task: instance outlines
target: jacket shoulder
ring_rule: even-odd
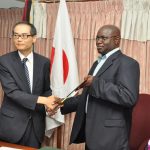
[[[50,59],[44,56],[34,52],[34,56],[38,59],[48,62],[50,61]]]
[[[1,56],[0,57],[0,62],[5,61],[11,60],[13,55],[16,55],[17,51],[12,51],[14,52],[10,52],[5,54]]]
[[[121,56],[122,61],[127,61],[129,63],[134,63],[139,64],[138,61],[131,57],[124,54],[122,54],[122,58]]]

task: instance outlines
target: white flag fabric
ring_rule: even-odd
[[[59,97],[62,98],[66,97],[69,93],[77,87],[79,83],[78,74],[78,72],[76,58],[74,45],[70,21],[66,4],[66,0],[60,0],[60,2],[56,23],[53,45],[51,53],[51,87],[53,94],[54,95]],[[50,137],[49,133],[51,134],[52,129],[53,129],[59,126],[64,123],[64,116],[62,116],[59,110],[55,115],[54,117],[48,117],[47,115],[46,122],[46,135]]]

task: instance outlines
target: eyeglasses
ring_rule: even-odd
[[[108,37],[102,36],[97,36],[96,38],[96,42],[97,41],[101,40],[104,41],[111,38],[116,37],[118,36],[112,36]]]
[[[18,35],[20,34],[13,34],[13,38],[15,39],[19,39],[20,36],[22,40],[23,39],[29,39],[27,38],[34,35],[22,34]]]

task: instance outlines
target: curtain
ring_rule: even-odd
[[[86,76],[92,64],[97,57],[98,56],[95,43],[95,39],[98,29],[102,26],[106,24],[113,24],[121,28],[122,33],[121,46],[120,46],[123,53],[134,58],[139,62],[141,75],[140,78],[140,92],[150,94],[150,78],[149,80],[150,72],[150,41],[145,38],[144,42],[136,38],[136,39],[125,38],[123,35],[123,31],[127,31],[135,28],[131,24],[127,26],[126,25],[129,19],[123,20],[125,7],[124,6],[125,1],[121,0],[108,0],[106,1],[99,1],[77,2],[67,2],[68,9],[70,17],[71,24],[74,40],[77,60],[79,73],[80,82],[84,81],[83,80],[84,76]],[[17,8],[11,9],[0,9],[0,28],[1,26],[0,35],[0,55],[7,53],[14,50],[11,38],[12,28],[13,24],[18,21],[22,19],[23,9]],[[84,150],[84,144],[76,144],[68,145],[69,143],[70,134],[75,114],[73,113],[65,116],[65,124],[55,130],[51,139],[45,138],[43,146],[48,145],[56,147],[58,146],[64,150]],[[46,3],[47,12],[46,37],[44,38],[38,38],[38,39],[34,47],[34,51],[49,58],[53,40],[55,24],[57,13],[59,3]],[[145,32],[146,25],[142,28],[140,28],[140,33]],[[4,96],[0,88],[0,97]],[[128,14],[132,21],[133,16],[129,13]]]
[[[124,10],[122,16],[122,27],[121,25],[122,33],[122,38],[127,39],[133,40],[144,41],[150,40],[150,27],[149,29],[150,23],[150,1],[148,0],[123,0],[124,2]]]

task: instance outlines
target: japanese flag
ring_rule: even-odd
[[[51,63],[51,82],[52,94],[61,98],[62,98],[66,97],[69,93],[77,87],[79,83],[78,74],[77,64],[75,51],[72,33],[71,28],[70,21],[66,4],[66,0],[60,0],[60,3],[57,17],[55,31],[54,35],[53,46],[51,52],[51,59],[50,57]],[[64,116],[62,116],[59,110],[56,115],[53,117],[47,117],[46,121],[46,125],[47,131],[51,131],[51,129],[53,129],[59,126],[63,123],[64,123]]]

